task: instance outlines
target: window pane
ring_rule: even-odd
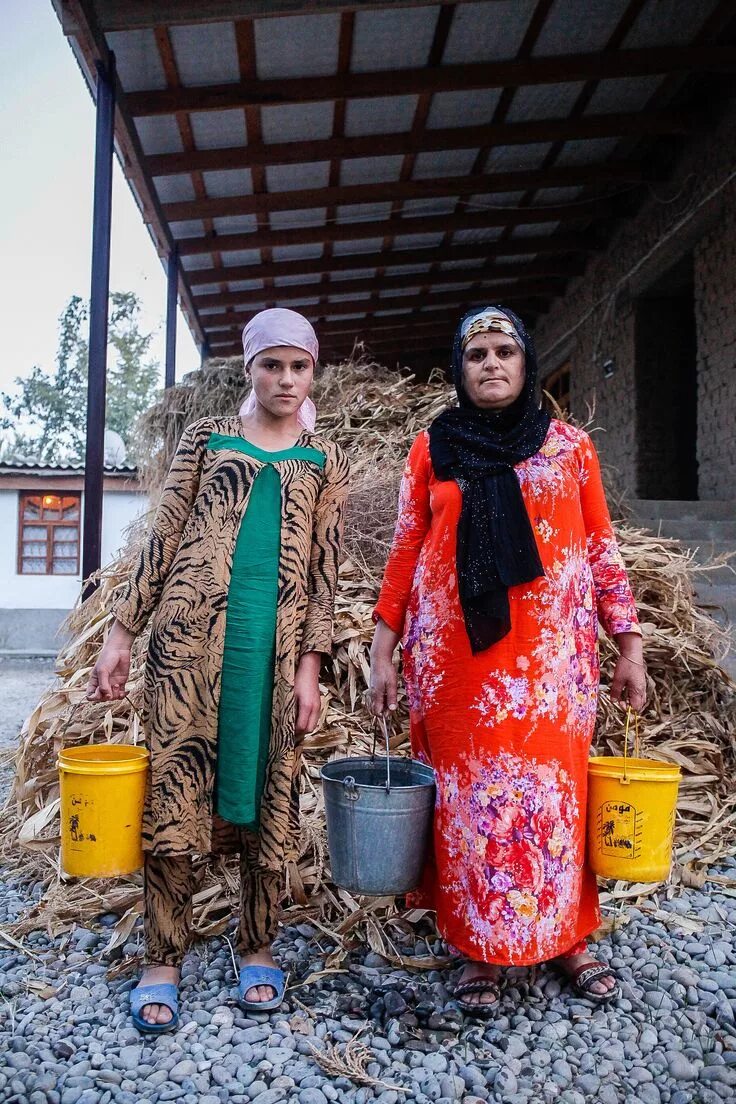
[[[54,575],[65,574],[76,574],[77,568],[77,562],[76,557],[74,559],[64,558],[54,558],[52,562],[52,572]]]
[[[38,519],[41,515],[40,498],[35,496],[25,498],[24,503],[24,510],[23,515],[25,519],[30,520]]]
[[[24,557],[45,557],[46,553],[46,545],[45,541],[41,542],[28,542],[24,541],[23,544],[22,553]]]
[[[65,542],[54,546],[52,555],[54,559],[63,558],[73,560],[76,564],[78,557],[78,546],[69,542]]]
[[[45,526],[41,526],[25,525],[23,528],[23,540],[42,540],[45,542],[47,538],[47,530]]]
[[[24,557],[22,560],[22,574],[46,574],[46,561],[45,556],[42,558],[30,558]]]
[[[61,525],[54,528],[54,541],[77,541],[78,529],[76,526],[61,526]]]
[[[65,520],[74,520],[79,518],[79,499],[77,498],[65,497],[63,501],[62,515]]]

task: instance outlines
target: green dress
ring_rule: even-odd
[[[236,541],[228,597],[218,721],[218,744],[215,792],[217,815],[230,822],[257,831],[260,819],[260,810],[270,738],[274,674],[282,506],[280,478],[276,463],[289,460],[305,460],[324,468],[325,456],[318,450],[298,446],[275,452],[264,451],[242,438],[212,434],[207,445],[211,449],[234,449],[264,462],[254,481]]]

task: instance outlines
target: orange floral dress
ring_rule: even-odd
[[[587,764],[595,724],[599,683],[598,624],[610,635],[640,631],[634,601],[608,514],[596,452],[587,433],[554,419],[541,450],[515,467],[546,575],[510,589],[511,631],[487,650],[472,655],[459,600],[456,563],[456,531],[461,509],[461,489],[456,481],[438,481],[432,469],[427,431],[419,434],[410,450],[402,481],[396,530],[375,615],[403,636],[404,677],[409,697],[412,753],[434,767],[437,783],[433,854],[427,864],[423,885],[411,901],[436,909],[439,929],[450,944],[471,959],[504,965],[528,965],[561,956],[600,924],[597,882],[585,859]]]

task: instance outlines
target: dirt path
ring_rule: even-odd
[[[54,679],[54,663],[53,659],[29,658],[0,658],[0,748],[13,746],[25,718],[36,705],[43,691]]]

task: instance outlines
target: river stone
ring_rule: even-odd
[[[676,1051],[670,1051],[665,1055],[670,1076],[676,1081],[691,1081],[696,1080],[698,1075],[691,1062],[683,1053]]]
[[[423,1067],[435,1073],[444,1073],[447,1069],[448,1064],[447,1059],[441,1052],[434,1052],[425,1055],[422,1060]]]
[[[186,1079],[191,1078],[197,1073],[197,1068],[195,1062],[190,1059],[183,1059],[175,1064],[169,1072],[169,1079],[179,1084],[183,1083]]]

